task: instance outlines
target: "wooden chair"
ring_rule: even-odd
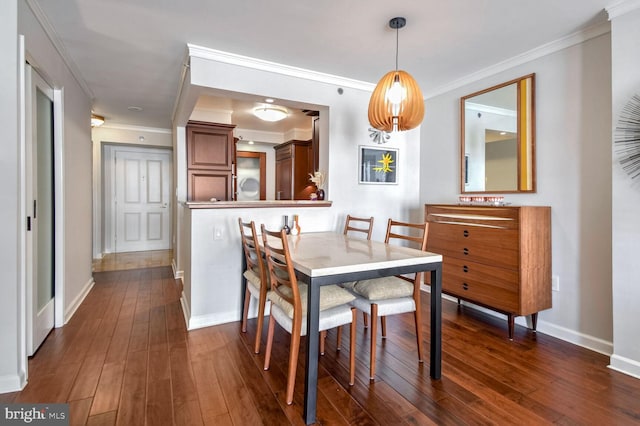
[[[345,221],[345,226],[343,232],[344,235],[348,235],[351,233],[363,233],[367,235],[367,240],[370,240],[373,227],[374,217],[364,218],[354,217],[348,214]],[[363,317],[364,327],[367,328],[368,326],[368,316],[366,312],[363,312]],[[338,338],[340,338],[340,333],[338,333]],[[368,224],[365,228],[365,223]]]
[[[262,236],[266,262],[270,278],[271,290],[268,294],[271,304],[271,313],[269,321],[267,342],[264,369],[269,369],[275,322],[291,334],[287,379],[286,402],[289,406],[293,400],[293,395],[300,342],[300,337],[307,334],[306,314],[307,298],[307,284],[299,284],[295,275],[285,231],[271,232],[261,225]],[[346,324],[351,324],[350,348],[350,385],[354,385],[355,375],[355,309],[348,304],[356,298],[351,293],[335,285],[329,285],[320,287],[320,299],[319,332]]]
[[[258,306],[257,327],[254,348],[254,353],[259,354],[260,343],[263,326],[265,308],[269,286],[267,270],[259,247],[257,234],[254,222],[243,222],[241,218],[238,218],[239,225],[243,250],[246,262],[246,268],[243,272],[243,276],[246,281],[246,287],[242,317],[241,329],[244,334],[247,329],[247,320],[250,301],[252,297],[256,299]]]
[[[364,218],[354,217],[350,215],[347,215],[345,223],[344,232],[343,230],[344,235],[348,235],[350,232],[354,232],[363,233],[367,235],[367,240],[370,240],[373,227],[374,217]],[[357,224],[359,226],[353,226]]]
[[[414,311],[414,316],[419,362],[423,362],[423,354],[421,324],[420,297],[420,286],[422,273],[416,273],[414,277],[396,276],[357,281],[348,288],[357,297],[351,304],[371,317],[370,364],[370,379],[374,380],[376,364],[377,316],[381,317],[382,337],[386,339],[386,316]],[[417,224],[394,221],[389,218],[385,240],[385,243],[389,243],[393,240],[400,240],[416,246],[421,250],[425,251],[427,245],[428,223]]]

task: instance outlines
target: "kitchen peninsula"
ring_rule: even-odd
[[[273,200],[271,201],[246,201],[186,202],[182,204],[183,214],[180,244],[182,248],[180,253],[184,284],[181,299],[186,325],[189,330],[241,320],[241,295],[242,254],[238,222],[238,216],[247,221],[255,221],[258,226],[263,223],[270,230],[282,229],[284,216],[288,216],[290,225],[294,214],[299,216],[300,224],[303,232],[341,231],[345,216],[331,209],[332,201],[290,200]],[[252,306],[249,316],[256,316],[257,309]]]

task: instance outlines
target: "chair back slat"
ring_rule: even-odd
[[[385,240],[385,243],[389,243],[393,239],[397,239],[411,242],[417,244],[417,248],[425,252],[427,246],[428,228],[429,224],[427,222],[423,223],[411,223],[395,221],[389,218]]]
[[[428,230],[429,223],[411,223],[395,221],[389,218],[385,240],[385,243],[389,243],[393,239],[407,241],[416,245],[419,250],[426,251],[427,244]],[[414,297],[417,304],[419,300],[420,288],[423,272],[414,273],[413,279],[400,275],[397,277],[414,283]]]
[[[265,280],[266,276],[266,271],[261,252],[258,242],[258,238],[254,221],[248,222],[243,222],[242,218],[238,218],[238,221],[240,229],[241,241],[247,266],[247,269],[252,270],[260,276],[261,280]]]
[[[374,217],[367,218],[363,218],[347,215],[344,229],[343,234],[347,236],[349,232],[356,232],[363,233],[367,235],[367,239],[370,240],[373,227]]]
[[[286,233],[284,230],[278,231],[268,231],[262,223],[261,228],[263,244],[268,272],[270,276],[271,290],[294,307],[294,315],[301,315],[302,309],[298,285],[291,259]]]

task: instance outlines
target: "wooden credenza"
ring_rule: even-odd
[[[442,288],[443,292],[463,300],[506,314],[508,318],[509,339],[513,339],[514,317],[531,315],[533,328],[536,329],[538,311],[551,308],[551,224],[550,207],[538,206],[495,206],[429,205],[425,206],[425,220],[429,223],[428,250],[443,255],[443,269]]]

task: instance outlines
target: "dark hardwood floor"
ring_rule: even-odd
[[[288,335],[277,327],[270,371],[262,371],[263,353],[255,356],[252,351],[256,320],[250,320],[247,334],[241,334],[239,322],[186,332],[179,301],[180,283],[172,278],[169,267],[95,273],[96,284],[68,325],[53,331],[29,363],[29,385],[21,392],[0,395],[0,402],[69,402],[72,425],[160,425],[185,424],[236,425],[302,425],[303,362],[301,357],[293,406],[284,404]],[[318,423],[328,425],[380,425],[551,424],[610,425],[640,424],[640,381],[606,368],[608,357],[517,326],[514,341],[508,341],[505,322],[444,300],[443,305],[443,379],[435,382],[428,377],[428,353],[424,364],[417,363],[412,314],[388,317],[388,340],[379,339],[376,382],[368,383],[368,331],[362,327],[362,316],[358,316],[356,385],[348,387],[348,327],[344,331],[342,351],[335,351],[335,330],[328,333],[326,354],[321,357],[319,373]],[[428,349],[429,294],[423,294],[423,338]]]

